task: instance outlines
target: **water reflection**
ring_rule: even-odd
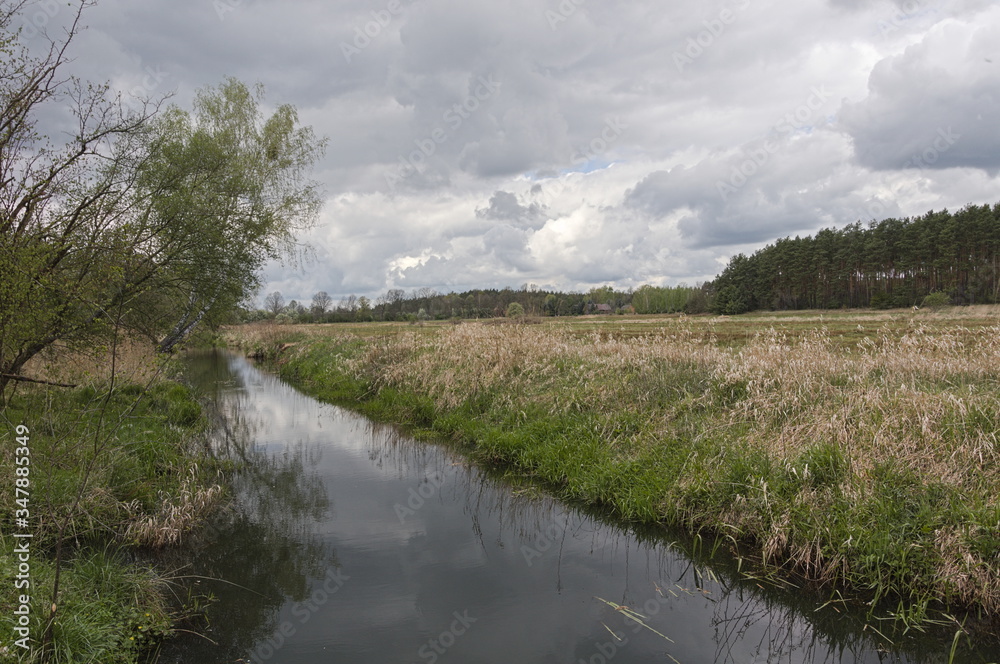
[[[219,432],[212,445],[219,455],[239,461],[233,509],[190,552],[175,552],[177,565],[190,564],[191,573],[226,581],[200,581],[219,597],[207,634],[218,646],[194,637],[173,643],[160,662],[408,662],[646,662],[803,663],[946,662],[951,640],[938,636],[886,653],[860,618],[834,603],[819,608],[815,596],[747,579],[730,561],[676,535],[673,542],[659,529],[624,530],[598,513],[566,506],[535,489],[477,469],[443,446],[415,442],[390,427],[377,425],[338,408],[316,402],[235,356],[215,354],[191,359],[189,376],[219,409]],[[988,651],[964,652],[956,661],[989,662]]]
[[[233,662],[248,656],[258,643],[265,643],[280,628],[279,611],[289,602],[307,602],[315,586],[323,583],[329,570],[340,568],[332,545],[316,533],[316,525],[326,520],[332,508],[321,477],[314,469],[322,454],[322,448],[291,445],[277,452],[265,436],[267,409],[257,409],[255,394],[275,381],[262,373],[249,383],[232,365],[233,358],[214,353],[189,359],[186,376],[211,407],[207,410],[216,427],[210,443],[216,456],[236,462],[240,470],[226,477],[233,490],[233,500],[210,525],[196,534],[188,547],[164,553],[161,563],[188,581],[185,592],[216,597],[209,624],[196,626],[202,637],[180,638],[166,645],[158,660],[162,662]]]

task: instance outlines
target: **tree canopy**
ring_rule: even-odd
[[[863,227],[859,222],[840,229],[822,229],[813,236],[780,239],[750,256],[734,256],[714,282],[714,308],[718,313],[735,314],[756,309],[790,309],[858,307],[886,308],[918,306],[932,293],[945,293],[945,301],[957,304],[997,303],[1000,299],[1000,205],[970,205],[957,212],[931,211],[917,218],[888,218]]]
[[[307,174],[326,146],[309,128],[300,126],[294,107],[282,105],[266,118],[260,108],[264,92],[232,78],[198,93],[191,111],[144,102],[136,109],[104,85],[89,84],[61,74],[88,0],[77,0],[75,18],[60,41],[53,41],[40,53],[20,43],[14,26],[29,2],[0,2],[0,237],[0,389],[35,355],[55,343],[91,345],[111,330],[126,328],[158,340],[161,350],[170,350],[204,320],[233,308],[258,288],[258,272],[267,260],[287,254],[297,232],[313,223],[320,208],[320,194]],[[54,108],[71,110],[75,122],[72,136],[61,144],[51,142],[41,121]]]

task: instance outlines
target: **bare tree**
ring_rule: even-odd
[[[318,291],[313,297],[311,307],[312,312],[317,316],[321,316],[329,310],[332,304],[332,299],[326,291]]]
[[[279,291],[275,291],[265,297],[264,304],[265,309],[274,316],[276,316],[284,311],[285,303],[283,296]]]

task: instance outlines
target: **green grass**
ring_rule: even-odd
[[[186,386],[161,379],[148,388],[124,383],[109,392],[109,384],[94,383],[74,390],[36,386],[19,386],[0,415],[0,475],[14,478],[16,426],[24,425],[30,430],[30,522],[27,530],[14,522],[16,504],[13,490],[0,494],[0,574],[10,580],[18,566],[13,532],[30,532],[30,587],[26,592],[6,583],[0,594],[0,630],[12,635],[20,593],[31,594],[30,651],[8,646],[8,652],[0,654],[0,661],[16,652],[22,662],[43,661],[41,642],[49,617],[58,548],[62,559],[57,606],[45,661],[61,664],[88,662],[127,664],[144,661],[148,650],[169,633],[178,609],[166,601],[166,581],[160,572],[128,561],[127,550],[158,545],[151,524],[183,530],[193,527],[208,505],[175,510],[168,521],[163,505],[184,505],[184,495],[216,496],[218,490],[208,490],[211,464],[202,459],[193,442],[205,426],[200,407]]]
[[[81,549],[65,563],[61,578],[62,593],[52,636],[49,662],[97,662],[112,664],[126,664],[145,660],[145,652],[170,633],[174,618],[164,600],[164,582],[156,571],[125,562],[120,556],[99,549]],[[52,561],[38,555],[32,559],[31,582],[41,589],[52,587],[54,568]],[[48,615],[42,602],[33,602],[30,627],[31,634],[35,636],[42,634]],[[9,649],[22,655],[16,661],[25,662],[42,661],[38,643],[33,643],[26,653],[13,645]],[[13,634],[11,616],[15,606],[4,601],[3,630]],[[0,556],[0,564],[5,578],[12,578],[16,564],[7,556]],[[11,537],[2,536],[0,542],[6,552],[12,550],[14,545]]]

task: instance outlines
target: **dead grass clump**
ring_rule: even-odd
[[[159,495],[162,501],[159,511],[154,514],[143,514],[138,500],[125,505],[126,511],[133,517],[126,530],[126,538],[140,546],[155,548],[162,548],[180,543],[185,533],[212,511],[221,497],[223,490],[220,485],[204,486],[200,484],[197,465],[190,469],[189,474],[183,481],[176,495],[169,495],[161,491]]]
[[[714,361],[718,351],[712,347],[687,341],[681,336],[646,335],[624,339],[595,333],[584,337],[537,326],[467,324],[440,329],[436,335],[403,334],[371,341],[363,353],[347,363],[353,376],[380,388],[389,386],[431,396],[444,407],[453,407],[476,395],[490,393],[508,399],[509,403],[544,404],[552,413],[571,403],[576,408],[606,408],[610,398],[613,403],[634,403],[644,395],[620,393],[629,386],[627,377],[656,371],[666,363],[698,364]]]
[[[950,484],[964,485],[978,483],[983,472],[994,473],[997,459],[997,431],[1000,426],[1000,401],[992,387],[1000,375],[1000,329],[990,327],[980,343],[972,346],[961,340],[968,335],[960,328],[934,333],[919,325],[896,336],[885,328],[854,351],[836,348],[821,329],[795,343],[773,329],[760,333],[741,350],[729,353],[717,366],[716,379],[734,395],[726,405],[731,425],[750,424],[749,439],[778,458],[794,456],[815,441],[835,442],[845,451],[859,471],[890,459],[901,459],[930,478]]]
[[[946,594],[963,605],[982,607],[985,613],[992,615],[1000,614],[1000,562],[995,554],[992,560],[987,560],[973,552],[970,542],[981,536],[981,527],[977,526],[962,528],[949,526],[934,532],[935,546],[939,561],[935,576]]]
[[[280,352],[280,348],[286,343],[291,331],[291,326],[280,325],[272,321],[263,321],[256,323],[229,328],[226,333],[228,342],[240,349],[249,357],[256,359],[272,359]]]

